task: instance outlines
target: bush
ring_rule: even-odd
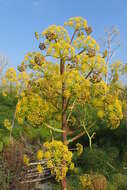
[[[0,151],[1,153],[4,147],[5,146],[9,145],[10,141],[10,137],[8,132],[5,128],[5,131],[4,129],[0,129]]]
[[[95,148],[92,150],[91,150],[88,148],[87,147],[84,151],[84,152],[79,161],[79,164],[81,164],[81,168],[82,167],[84,171],[90,173],[88,172],[93,171],[95,173],[100,173],[109,178],[110,178],[110,175],[115,172],[115,169],[110,162],[110,159],[108,155],[105,151],[99,148]]]
[[[68,176],[67,179],[67,189],[70,190],[83,190],[84,189],[81,185],[79,178],[79,175],[70,175],[72,176]]]
[[[112,164],[116,162],[117,160],[118,162],[119,155],[119,151],[117,147],[109,147],[106,149],[106,154],[107,152],[108,156],[110,163],[112,163]]]
[[[116,185],[112,184],[113,183],[108,183],[107,188],[106,190],[117,190],[117,189]]]
[[[112,177],[112,184],[114,184],[114,187],[115,185],[117,189],[115,190],[127,190],[127,176],[120,173],[116,173],[118,174],[114,174]]]
[[[41,127],[35,128],[31,126],[30,127],[26,126],[28,127],[24,127],[24,135],[30,142],[34,142],[38,140],[41,140],[39,141],[44,142],[50,139],[51,139],[51,135],[48,129],[47,131],[47,128],[43,127]]]

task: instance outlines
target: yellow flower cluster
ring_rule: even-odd
[[[69,151],[67,146],[65,145],[60,141],[57,141],[55,140],[49,143],[49,142],[44,143],[44,147],[46,150],[46,152],[44,154],[44,158],[48,159],[47,160],[47,167],[51,169],[51,173],[56,176],[56,180],[59,181],[60,181],[65,177],[68,170],[68,169],[72,169],[73,171],[74,167],[74,164],[72,162],[72,152]]]
[[[63,58],[70,57],[74,57],[75,55],[75,51],[74,47],[70,45],[71,44],[65,41],[66,40],[61,39],[61,40],[55,43],[50,43],[47,49],[47,55],[50,55],[55,57],[58,58],[62,57]]]
[[[66,84],[65,93],[64,91],[64,96],[68,98],[68,97],[75,96],[78,98],[84,99],[83,100],[83,101],[87,100],[89,96],[90,88],[90,84],[89,80],[84,78],[84,77],[81,73],[81,72],[76,69],[71,69],[73,70],[68,70],[64,73],[62,77],[62,82],[63,80]]]
[[[106,83],[102,80],[98,83],[95,83],[92,87],[92,95],[96,98],[93,98],[93,101],[95,101],[97,96],[99,96],[98,100],[99,102],[97,103],[98,102],[94,103],[97,104],[95,103],[100,104],[101,101],[102,102],[104,100],[105,96],[109,91],[109,88]]]
[[[83,146],[79,143],[76,144],[77,149],[77,153],[79,157],[82,153],[83,151]]]
[[[78,61],[77,62],[77,66],[78,70],[79,70],[83,73],[81,74],[88,75],[86,74],[90,72],[90,70],[94,70],[99,73],[101,73],[102,77],[103,75],[104,77],[107,72],[107,68],[106,63],[104,59],[100,54],[95,55],[91,57],[89,57],[89,56],[86,52],[82,54],[77,56],[78,57],[76,57]]]
[[[25,154],[24,153],[23,160],[25,165],[29,166],[29,159],[27,155]]]
[[[104,114],[104,110],[101,109],[97,111],[97,115],[101,120],[103,118],[105,113]]]
[[[20,89],[25,89],[28,85],[30,78],[30,74],[29,74],[25,71],[21,72],[17,75],[16,89],[18,97],[19,96],[22,94]]]
[[[14,93],[16,97],[19,96],[20,96],[21,91],[25,88],[26,88],[30,79],[30,74],[26,73],[26,71],[20,72],[22,73],[17,73],[16,75],[16,70],[14,68],[10,68],[5,72],[5,76],[2,77],[3,92],[3,96],[7,96],[8,93],[13,92],[14,92]]]
[[[30,124],[33,126],[35,126],[42,125],[42,124],[46,117],[50,112],[48,104],[37,94],[33,93],[29,94],[25,96],[22,96],[20,100],[18,102],[16,108],[16,117],[19,123],[23,123],[24,119],[25,120]]]
[[[5,73],[6,74],[2,77],[1,82],[2,80],[3,92],[3,96],[7,96],[8,93],[10,93],[17,88],[17,79],[16,70],[13,68],[8,68]]]
[[[90,36],[87,36],[84,40],[84,44],[87,49],[96,49],[94,50],[99,51],[99,46],[97,42]]]
[[[69,98],[71,94],[69,90],[70,89],[68,89],[64,91],[64,97]]]
[[[5,119],[4,122],[4,127],[10,131],[12,130],[12,125],[8,119]]]
[[[95,68],[98,73],[101,73],[105,75],[107,72],[107,68],[106,63],[104,59],[105,58],[100,57],[102,56],[98,54],[97,56],[96,54],[95,60],[96,61],[92,60],[95,64]]]
[[[43,173],[44,171],[44,170],[41,164],[38,164],[37,167],[37,169],[39,173]]]
[[[86,20],[81,17],[74,17],[70,18],[67,22],[64,23],[65,26],[69,26],[77,30],[82,29],[86,29],[88,27],[87,22]]]
[[[42,32],[42,37],[45,36],[46,38],[46,39],[45,43],[47,44],[51,42],[53,40],[57,40],[58,42],[62,40],[63,40],[67,43],[70,43],[70,38],[68,33],[66,29],[62,26],[50,25],[52,26],[50,26]]]
[[[118,97],[113,94],[112,93],[109,87],[102,81],[98,84],[94,84],[94,85],[91,92],[92,92],[92,96],[95,98],[91,98],[91,102],[93,106],[97,109],[97,116],[101,119],[105,119],[109,121],[110,126],[112,126],[112,128],[117,128],[119,126],[120,122],[121,119],[122,121],[123,116],[122,107],[122,103],[118,98]]]
[[[16,70],[14,68],[10,68],[6,71],[5,76],[9,81],[14,82],[16,81]]]
[[[61,93],[62,83],[62,77],[60,76],[59,65],[57,63],[52,64],[51,62],[48,62],[42,66],[43,72],[43,78],[38,78],[38,80],[36,82],[41,89],[44,89],[41,92],[43,97],[44,95],[46,98],[48,94],[48,100],[55,101],[56,101],[56,99],[59,95]]]
[[[37,153],[37,158],[38,160],[42,160],[42,159],[44,155],[43,151],[42,150],[38,150]]]
[[[74,48],[80,49],[85,47],[84,40],[85,40],[85,36],[83,32],[82,34],[78,36],[73,40],[73,44]]]
[[[91,178],[89,174],[85,174],[81,176],[80,177],[80,181],[84,189],[85,187],[85,189],[88,188],[89,188],[92,182],[91,183]]]
[[[85,36],[83,32],[81,35],[76,38],[75,39],[73,42],[73,46],[78,49],[83,48],[87,50],[91,49],[97,51],[99,51],[100,48],[98,43],[90,36]]]
[[[26,64],[27,65],[31,68],[35,70],[40,70],[40,68],[45,62],[45,57],[39,52],[29,52],[25,55],[24,60],[22,63],[23,66],[24,64],[26,68]]]
[[[101,108],[104,108],[104,103],[103,98],[102,100],[99,96],[99,98],[92,98],[91,102],[93,106],[100,109],[101,111]]]
[[[106,106],[106,110],[108,117],[109,120],[112,126],[112,128],[116,128],[119,127],[120,123],[120,121],[123,117],[122,106],[122,102],[120,101],[116,98],[115,97],[111,104],[109,104]]]

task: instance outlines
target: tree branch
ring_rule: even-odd
[[[93,67],[90,72],[89,72],[85,78],[86,79],[90,76],[93,71]]]
[[[78,30],[75,30],[72,36],[70,44],[72,44],[74,38],[77,31]]]
[[[85,130],[84,132],[82,132],[71,139],[67,141],[67,144],[71,143],[72,142],[73,142],[81,137],[85,134]]]
[[[86,49],[84,47],[84,49],[80,51],[77,55],[79,55],[83,53]]]

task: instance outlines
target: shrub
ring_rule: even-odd
[[[112,184],[114,184],[116,186],[116,190],[127,190],[127,176],[120,173],[116,173],[118,174],[114,174],[112,177]]]
[[[70,175],[72,176],[68,176],[67,179],[67,186],[68,190],[83,190],[84,189],[81,184],[79,179],[79,175]]]
[[[117,189],[116,185],[112,184],[113,183],[108,183],[107,188],[106,190],[117,190]]]
[[[79,165],[81,162],[81,167],[83,168],[85,172],[88,172],[93,171],[95,173],[100,173],[109,178],[111,174],[115,171],[115,168],[110,164],[110,160],[108,154],[103,150],[99,148],[95,148],[92,150],[91,150],[88,148],[86,148],[82,156],[81,155],[81,159]]]
[[[117,147],[109,147],[106,151],[108,155],[110,162],[112,163],[116,162],[117,159],[118,161],[119,155],[119,151]]]

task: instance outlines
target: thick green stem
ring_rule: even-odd
[[[91,151],[92,149],[92,139],[93,139],[95,135],[95,131],[90,137],[90,135],[85,125],[83,125],[85,131],[88,137],[89,141],[89,147]]]

